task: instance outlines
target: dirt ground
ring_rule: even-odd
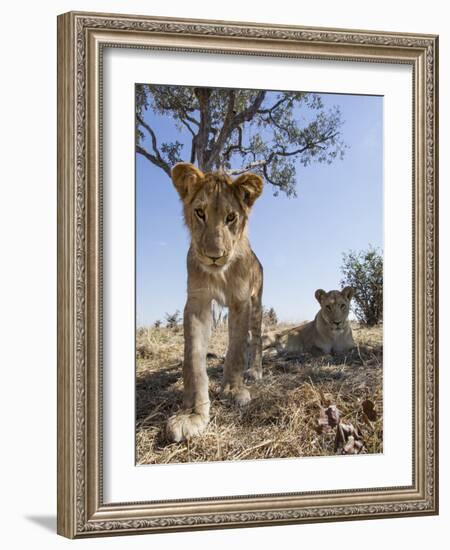
[[[295,357],[282,356],[271,350],[265,351],[263,361],[264,375],[261,381],[248,385],[253,399],[247,407],[239,409],[220,396],[223,362],[227,347],[227,332],[225,326],[212,332],[207,361],[211,403],[211,421],[205,433],[192,441],[176,444],[168,442],[165,436],[165,423],[168,417],[180,410],[182,402],[182,375],[183,335],[182,328],[139,328],[137,333],[136,408],[136,463],[143,464],[193,462],[332,455],[346,453],[381,453],[383,441],[382,380],[382,326],[368,328],[354,323],[352,327],[357,349],[344,356],[337,357],[329,356],[314,357],[308,354]]]

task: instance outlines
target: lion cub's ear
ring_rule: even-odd
[[[349,301],[352,299],[355,293],[355,289],[352,287],[348,286],[341,290],[342,295]]]
[[[317,289],[315,292],[315,297],[317,301],[321,304],[321,302],[325,295],[327,294],[325,290],[321,289]]]
[[[256,200],[261,194],[263,189],[263,179],[259,176],[255,174],[251,173],[244,173],[233,181],[233,185],[238,191],[242,200],[247,207],[251,208]]]
[[[204,177],[204,174],[192,164],[188,163],[177,163],[172,169],[171,174],[174,185],[180,196],[183,201],[189,200],[189,198],[196,192]]]

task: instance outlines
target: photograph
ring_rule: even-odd
[[[135,379],[136,465],[376,454],[383,454],[383,341],[384,175],[383,96],[298,90],[269,90],[153,84],[149,82],[135,84]]]
[[[450,90],[450,78],[438,61],[450,59],[449,7],[441,1],[399,3],[382,0],[364,10],[360,1],[287,2],[115,1],[21,0],[2,4],[2,154],[2,329],[2,452],[1,511],[4,549],[65,550],[104,550],[126,546],[126,550],[275,550],[287,548],[384,550],[399,542],[408,550],[441,549],[450,531],[450,481],[445,464],[450,460],[450,432],[442,421],[450,379],[450,348],[445,345],[450,314],[450,185],[438,185],[450,179],[450,164],[444,152],[450,150],[450,102],[442,101]],[[26,145],[24,136],[33,127],[38,133]]]
[[[58,17],[58,161],[57,532],[66,538],[80,538],[438,515],[439,509],[438,396],[438,250],[438,35],[397,29],[372,30],[357,26],[320,27],[232,20],[66,11]]]

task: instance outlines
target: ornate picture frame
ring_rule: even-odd
[[[69,538],[109,535],[364,519],[438,514],[438,162],[438,36],[244,23],[71,12],[58,16],[58,533]],[[412,484],[408,486],[335,490],[311,492],[155,501],[150,493],[146,502],[104,503],[102,386],[103,378],[102,332],[103,316],[103,226],[102,221],[103,195],[102,118],[103,52],[105,48],[132,48],[189,52],[317,59],[410,65],[413,74],[412,141],[413,329],[413,353]]]

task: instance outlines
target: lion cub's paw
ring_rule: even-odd
[[[261,380],[263,376],[262,369],[251,368],[244,372],[245,379],[249,381],[256,381]]]
[[[197,413],[179,413],[169,418],[166,427],[166,433],[169,440],[173,442],[179,442],[190,439],[199,435],[204,432],[210,419]]]
[[[235,387],[233,388],[226,384],[222,392],[223,395],[228,398],[231,398],[232,400],[237,406],[242,407],[248,404],[251,400],[251,396],[249,391],[243,386]]]

